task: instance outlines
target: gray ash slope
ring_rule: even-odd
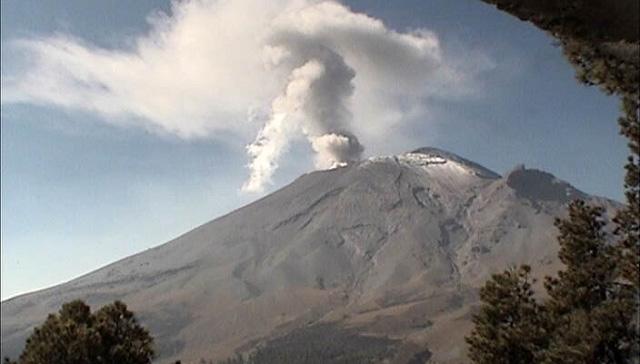
[[[17,355],[33,326],[71,299],[80,298],[96,306],[118,299],[126,301],[156,337],[161,363],[180,357],[185,363],[203,358],[224,358],[253,344],[313,324],[330,323],[374,335],[387,336],[401,343],[394,361],[399,363],[428,347],[435,363],[464,362],[464,336],[470,328],[470,313],[477,303],[476,290],[491,274],[512,264],[531,263],[537,275],[550,274],[559,269],[553,222],[572,198],[588,198],[614,209],[616,202],[588,196],[545,172],[518,167],[503,177],[477,164],[436,148],[422,148],[403,155],[371,158],[345,167],[306,174],[287,186],[251,204],[197,228],[165,244],[117,262],[59,286],[21,296],[2,302],[2,355]]]

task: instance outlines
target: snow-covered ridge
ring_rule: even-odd
[[[476,177],[494,179],[501,178],[498,174],[482,166],[458,156],[452,153],[434,148],[426,147],[395,156],[381,156],[368,158],[360,165],[365,166],[372,163],[389,162],[396,162],[411,167],[421,168],[427,171],[445,170],[451,173],[476,176]]]
[[[419,153],[414,153],[410,152],[403,155],[397,156],[398,160],[409,163],[421,165],[425,166],[433,164],[447,164],[448,160],[439,156],[430,155]]]
[[[396,156],[396,160],[400,163],[411,167],[415,167],[429,171],[434,171],[438,170],[442,173],[462,175],[475,175],[473,170],[452,160],[447,159],[437,155],[434,155],[411,152]]]

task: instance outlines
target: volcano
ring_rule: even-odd
[[[285,346],[292,350],[329,336],[337,342],[382,349],[377,353],[393,363],[465,363],[464,337],[471,328],[471,315],[478,306],[477,290],[491,274],[520,263],[532,265],[535,276],[553,275],[559,268],[554,218],[563,215],[568,202],[579,197],[605,206],[610,213],[619,206],[616,202],[586,194],[548,173],[520,166],[503,176],[461,157],[435,148],[423,148],[399,155],[373,158],[332,169],[305,174],[289,185],[257,201],[203,225],[167,243],[119,261],[61,285],[2,301],[2,355],[17,356],[31,330],[66,301],[79,298],[96,307],[117,299],[126,302],[155,337],[160,364],[181,358],[183,363],[223,359],[259,345]]]

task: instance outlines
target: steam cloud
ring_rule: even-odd
[[[293,139],[302,137],[307,139],[315,153],[315,168],[331,168],[360,158],[365,146],[383,145],[389,130],[408,119],[424,121],[428,115],[425,100],[460,98],[474,94],[473,75],[493,66],[480,55],[471,66],[457,58],[444,56],[436,35],[424,28],[402,33],[389,29],[379,20],[352,10],[334,1],[296,0],[186,0],[173,2],[171,14],[156,13],[149,17],[150,29],[147,34],[129,40],[123,48],[109,49],[97,47],[70,36],[58,35],[51,37],[13,40],[14,53],[24,55],[23,61],[2,69],[2,103],[51,104],[71,109],[87,110],[102,115],[105,121],[119,125],[140,125],[155,132],[174,134],[182,138],[211,138],[226,142],[231,140],[254,141],[248,145],[250,176],[243,189],[247,191],[261,191],[268,184]],[[247,119],[247,112],[256,110],[265,115],[259,128]]]
[[[293,130],[300,129],[310,142],[316,154],[316,168],[331,168],[360,158],[363,149],[358,140],[349,130],[351,115],[347,103],[353,92],[353,86],[351,82],[355,75],[354,70],[349,67],[341,56],[322,46],[311,47],[307,45],[303,47],[285,38],[281,39],[276,36],[278,48],[269,48],[272,52],[276,50],[282,54],[287,54],[288,62],[281,59],[278,63],[287,63],[289,68],[293,64],[304,63],[291,71],[287,85],[283,93],[275,99],[272,105],[272,115],[254,143],[248,146],[249,155],[252,157],[250,178],[243,187],[246,191],[259,191],[269,182],[277,166],[277,162],[288,141]],[[300,125],[286,125],[295,122]]]

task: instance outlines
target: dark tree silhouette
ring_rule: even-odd
[[[526,364],[536,362],[536,356],[540,349],[547,345],[544,308],[537,303],[533,296],[533,291],[531,286],[534,282],[530,276],[530,269],[527,265],[517,269],[512,268],[500,274],[494,274],[488,282],[480,289],[480,298],[483,303],[478,314],[474,315],[473,322],[475,326],[473,332],[465,339],[469,345],[469,356],[475,363],[490,364]]]
[[[152,347],[153,340],[148,331],[138,324],[133,314],[124,303],[117,301],[103,307],[95,313],[91,313],[90,307],[80,300],[77,300],[64,304],[57,314],[50,314],[43,324],[35,329],[31,336],[27,339],[25,347],[16,363],[5,357],[5,363],[28,364],[117,364],[150,364],[154,354]]]
[[[553,326],[550,343],[542,355],[543,363],[624,363],[631,355],[632,333],[628,324],[633,318],[633,296],[627,286],[619,284],[620,272],[617,268],[618,261],[616,247],[608,243],[603,229],[605,225],[602,208],[589,206],[582,201],[575,201],[569,207],[569,217],[564,220],[557,220],[556,225],[560,232],[558,239],[560,246],[559,257],[565,267],[555,278],[547,277],[545,286],[550,297],[545,304],[549,312],[549,326]]]

